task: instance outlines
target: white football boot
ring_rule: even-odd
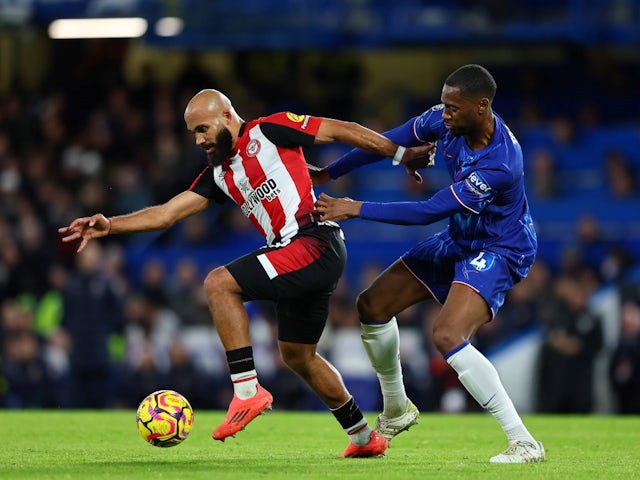
[[[496,463],[500,464],[511,463],[535,463],[545,461],[545,450],[541,442],[532,443],[523,441],[517,441],[512,444],[503,452],[491,458],[489,463]]]
[[[404,413],[398,417],[390,418],[387,417],[381,413],[377,418],[375,430],[385,437],[388,441],[397,435],[407,430],[412,426],[418,423],[418,420],[420,413],[417,407],[409,400],[407,400],[407,405]]]

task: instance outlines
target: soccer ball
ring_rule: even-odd
[[[192,408],[186,398],[177,392],[170,390],[159,390],[150,394],[142,401],[137,410],[136,419],[137,428],[141,436],[150,444],[159,447],[171,447],[179,444],[185,440],[192,430],[194,416]]]

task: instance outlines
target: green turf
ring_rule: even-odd
[[[346,436],[329,413],[312,413],[275,411],[254,420],[245,431],[223,443],[211,440],[210,431],[223,417],[222,412],[196,412],[193,432],[182,445],[165,449],[149,446],[137,434],[134,411],[5,411],[0,411],[0,423],[4,439],[0,448],[0,479],[208,479],[381,479],[515,479],[534,478],[557,479],[640,479],[640,417],[586,416],[526,416],[525,421],[532,432],[544,443],[547,450],[547,462],[540,464],[514,465],[490,465],[487,459],[507,446],[502,433],[491,416],[481,414],[455,415],[423,414],[419,425],[394,439],[385,459],[342,459],[338,456],[346,446]],[[375,415],[367,416],[373,423]]]

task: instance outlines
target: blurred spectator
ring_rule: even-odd
[[[151,344],[145,343],[138,346],[135,365],[130,365],[125,368],[122,379],[119,386],[117,399],[121,406],[131,408],[137,407],[142,400],[150,393],[157,390],[165,388],[168,383],[169,365],[168,356],[169,348],[167,345],[167,370],[159,370],[156,361],[157,354],[153,351]]]
[[[628,301],[622,306],[621,315],[621,330],[619,343],[612,354],[610,366],[610,377],[618,404],[618,413],[625,414],[640,414],[640,307],[636,302]]]
[[[551,132],[551,138],[555,149],[562,153],[574,146],[576,142],[576,129],[571,118],[565,115],[558,115],[550,122]]]
[[[540,352],[538,378],[538,410],[547,413],[591,413],[593,408],[593,387],[594,359],[602,347],[603,337],[601,319],[587,309],[587,304],[591,288],[580,279],[564,276],[554,282],[554,299],[551,307],[541,315],[544,322],[545,331],[543,344]]]
[[[611,150],[605,154],[605,174],[607,181],[607,187],[612,196],[617,199],[623,199],[633,197],[637,194],[636,174],[629,161],[622,152],[615,150]]]
[[[606,257],[610,247],[610,243],[604,238],[600,221],[592,214],[585,213],[579,216],[576,226],[576,237],[575,247],[577,248],[579,257],[578,261],[580,265],[585,266],[599,273],[603,262]]]
[[[199,57],[197,51],[191,50],[187,50],[184,56],[185,64],[180,74],[175,83],[179,86],[183,94],[191,97],[201,90],[208,88],[213,88],[218,89],[220,84],[213,74],[202,66],[204,64]]]
[[[65,267],[59,264],[53,264],[48,272],[47,276],[49,288],[40,299],[33,298],[31,306],[34,318],[34,325],[37,332],[45,338],[48,338],[55,333],[62,323],[64,311],[62,292],[68,282],[69,273]]]
[[[110,174],[111,178],[111,183],[115,190],[111,196],[115,201],[115,214],[121,214],[126,213],[144,208],[153,203],[150,190],[144,181],[142,173],[139,167],[134,165],[121,163],[113,167]]]
[[[70,277],[63,290],[63,315],[62,327],[69,338],[70,344],[69,361],[71,389],[73,393],[70,397],[72,408],[102,408],[112,405],[115,400],[113,396],[114,367],[110,356],[109,345],[111,336],[122,331],[121,299],[114,289],[109,279],[102,271],[103,246],[98,242],[91,242],[77,257],[77,270]]]
[[[34,208],[27,199],[18,194],[4,205],[5,211],[12,210],[9,216],[13,225],[4,221],[0,216],[0,232],[3,236],[0,240],[0,259],[0,300],[7,298],[18,299],[34,314],[35,306],[49,289],[48,280],[49,271],[54,261],[54,255],[48,245],[48,240],[43,225]]]
[[[530,182],[530,190],[533,195],[541,199],[550,199],[558,196],[560,192],[559,188],[556,161],[550,149],[542,148],[535,151],[531,156],[531,164],[532,178]]]
[[[166,268],[164,262],[158,258],[152,258],[144,263],[142,267],[141,278],[141,292],[144,296],[148,300],[160,308],[162,306],[167,305],[168,299],[166,281]]]
[[[228,371],[224,349],[212,322],[210,319],[208,325],[189,325],[183,328],[177,341],[182,348],[188,353],[189,361],[193,366],[197,383],[197,398],[202,408],[225,409],[233,395],[233,389],[228,380]],[[173,352],[170,357],[171,371],[175,368],[174,363]],[[180,357],[180,361],[187,360]]]
[[[207,405],[206,399],[201,399],[199,386],[201,379],[186,347],[181,341],[175,340],[169,347],[169,357],[170,367],[167,373],[164,385],[159,385],[160,388],[170,388],[177,391],[186,397],[194,408]],[[149,393],[153,390],[148,390]]]
[[[15,302],[5,301],[2,305],[0,324],[1,355],[0,372],[0,404],[8,408],[38,408],[55,406],[53,382],[44,357],[43,348],[43,340],[35,333],[31,316],[29,312],[19,307]]]
[[[563,265],[565,272],[575,272],[587,268],[597,273],[600,280],[606,282],[617,281],[633,263],[630,255],[620,242],[612,241],[605,238],[601,222],[593,214],[584,213],[579,216],[576,225],[576,238],[568,244],[564,252]]]
[[[181,321],[184,325],[212,325],[212,321],[203,287],[204,277],[199,273],[198,266],[192,259],[186,257],[178,260],[172,275],[168,280],[167,291],[168,304],[176,313],[180,317]]]
[[[522,129],[538,127],[543,123],[543,117],[540,108],[541,108],[540,103],[536,100],[528,99],[524,98],[518,106],[517,120],[517,124]]]
[[[134,293],[127,298],[125,304],[125,359],[122,389],[122,399],[126,405],[135,406],[149,393],[162,387],[165,383],[171,367],[170,350],[180,331],[180,320],[174,312],[163,304],[157,296],[150,298],[141,293]]]
[[[0,263],[0,300],[11,299],[16,297],[23,291],[20,278],[26,273],[22,265],[20,252],[14,240],[8,235],[3,235],[0,239],[0,257],[2,260]]]

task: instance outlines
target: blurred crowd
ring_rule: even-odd
[[[112,237],[89,243],[85,251],[76,255],[76,244],[62,243],[56,230],[76,217],[101,212],[112,216],[162,202],[189,186],[204,164],[183,125],[182,108],[199,89],[212,86],[228,93],[245,119],[283,109],[362,121],[353,93],[362,80],[355,63],[330,63],[320,71],[328,88],[312,100],[293,89],[284,93],[278,80],[268,77],[269,66],[243,57],[238,59],[238,83],[226,84],[190,62],[173,85],[162,85],[149,76],[142,85],[129,85],[113,67],[112,51],[97,43],[77,58],[60,57],[38,92],[25,92],[18,83],[0,95],[0,406],[7,408],[133,408],[152,390],[168,387],[181,392],[198,408],[226,408],[232,393],[224,353],[212,323],[202,289],[203,277],[212,266],[187,253],[168,264],[162,257],[149,259],[133,272],[127,256],[140,245],[181,245],[185,252],[211,250],[242,237],[258,238],[237,208],[225,206],[195,217],[161,234]],[[636,253],[604,235],[598,218],[582,214],[573,229],[575,234],[562,245],[560,259],[541,255],[527,279],[516,286],[495,319],[479,331],[473,341],[485,353],[518,335],[534,331],[542,338],[535,379],[537,412],[587,413],[594,411],[594,381],[599,357],[606,362],[606,381],[615,395],[613,413],[640,413],[640,275],[635,275]],[[402,357],[408,394],[423,411],[459,412],[475,409],[452,371],[430,342],[431,325],[438,307],[429,303],[412,308],[400,314]],[[354,298],[385,266],[371,263],[340,283],[331,303],[329,324],[319,348],[337,366],[364,410],[380,409],[377,381],[361,346]],[[280,361],[276,343],[274,313],[271,304],[249,303],[255,359],[263,383],[274,395],[276,408],[308,409],[317,407],[315,397]],[[531,152],[528,162],[531,197],[552,198],[562,194],[556,159],[562,150],[546,145]],[[631,162],[621,152],[611,152],[596,175],[616,197],[637,198],[637,175]],[[548,120],[539,111],[534,122],[552,124],[553,139],[576,133],[576,125],[589,116]],[[512,120],[516,132],[534,118],[525,100]],[[317,162],[327,161],[332,152],[319,150]],[[606,290],[609,308],[596,300]],[[351,185],[338,183],[335,189],[348,192]],[[514,92],[527,85],[510,85]]]

